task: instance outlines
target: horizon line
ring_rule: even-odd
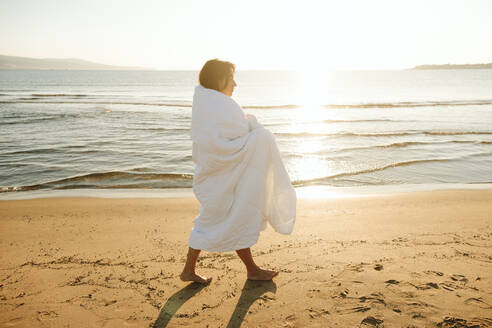
[[[28,59],[51,60],[79,60],[94,64],[107,66],[120,67],[117,69],[107,69],[110,70],[114,70],[125,71],[127,67],[129,71],[200,71],[200,68],[163,68],[147,67],[136,64],[134,65],[108,64],[86,59],[74,57],[30,57],[15,55],[0,54],[0,56],[25,58]],[[323,68],[319,68],[319,71],[325,72],[330,71],[392,71],[411,70],[417,67],[426,66],[455,66],[478,65],[483,65],[492,64],[492,59],[488,62],[476,63],[439,63],[441,64],[431,63],[419,64],[409,67],[379,68],[375,67],[369,68],[370,67],[362,68],[328,68],[330,67]],[[304,70],[297,68],[247,68],[236,70],[239,71],[279,71],[300,72],[304,72]],[[26,69],[4,69],[0,68],[0,70],[89,70],[104,70],[102,69]]]

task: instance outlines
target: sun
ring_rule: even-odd
[[[300,86],[300,102],[303,107],[310,109],[319,107],[323,105],[323,96],[324,92],[322,75],[321,77],[316,71],[310,70],[304,70],[299,72]]]
[[[326,108],[323,106],[327,104],[328,98],[329,87],[327,79],[327,74],[315,68],[304,68],[298,72],[298,80],[299,82],[297,92],[296,103],[300,106],[299,111],[303,115],[299,115],[298,120],[314,122],[320,120],[325,114]]]

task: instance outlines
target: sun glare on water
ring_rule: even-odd
[[[306,118],[313,119],[322,115],[322,110],[323,102],[326,97],[327,88],[326,81],[323,75],[320,75],[319,72],[312,70],[299,71],[300,86],[298,103],[301,105]]]
[[[327,136],[336,133],[339,128],[336,123],[327,124],[326,121],[335,120],[331,117],[331,111],[324,106],[329,100],[329,77],[328,73],[320,73],[320,71],[315,69],[307,69],[299,72],[299,83],[296,95],[296,103],[300,106],[291,111],[291,123],[289,127],[290,132],[298,136],[292,141],[295,148],[295,152],[303,155],[295,158],[290,162],[291,172],[295,180],[309,183],[310,180],[326,177],[334,174],[333,162],[327,159],[326,152],[334,146],[333,144],[327,144]],[[335,139],[330,139],[329,143],[336,142]]]

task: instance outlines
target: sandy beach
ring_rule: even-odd
[[[198,202],[192,197],[111,199],[86,197],[15,200],[0,200],[0,327],[411,327],[492,327],[492,190],[448,190],[337,198],[298,200],[298,218],[293,235],[279,235],[269,228],[260,235],[260,242],[251,249],[259,265],[282,271],[273,282],[247,282],[243,265],[234,253],[202,253],[197,272],[214,277],[211,285],[203,286],[181,282],[178,277],[186,256],[188,236],[198,209]]]

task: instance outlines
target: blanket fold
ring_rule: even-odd
[[[190,248],[219,252],[236,250],[250,247],[257,242],[260,231],[267,227],[267,221],[278,233],[289,234],[293,231],[296,215],[296,195],[284,166],[273,134],[262,126],[253,115],[245,115],[241,107],[231,98],[217,91],[197,85],[193,98],[191,136],[193,143],[193,160],[195,164],[195,171],[192,190],[200,203],[200,214],[196,217],[189,241]]]

